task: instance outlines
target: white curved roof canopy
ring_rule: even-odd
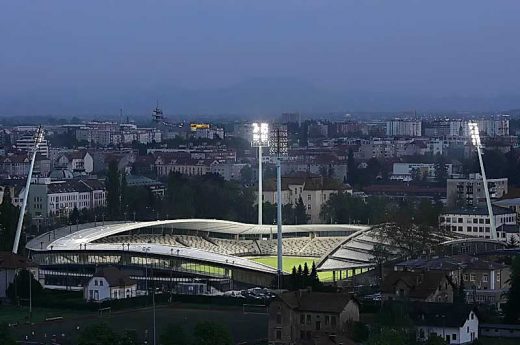
[[[39,236],[28,242],[26,248],[32,251],[77,251],[81,249],[86,249],[90,251],[100,251],[123,250],[122,243],[95,243],[95,241],[109,236],[116,235],[135,230],[151,227],[161,227],[237,235],[260,235],[276,233],[276,226],[270,225],[260,225],[210,219],[177,219],[175,220],[164,220],[140,222],[118,222],[74,225],[57,229]],[[208,252],[200,249],[165,245],[152,243],[145,243],[141,244],[125,244],[124,249],[135,252],[147,252],[151,254],[180,256],[184,258],[204,261],[261,271],[268,273],[276,273],[276,269],[244,258]],[[308,224],[304,225],[283,225],[283,234],[292,233],[341,231],[352,232],[368,229],[370,227],[359,225],[315,224]]]

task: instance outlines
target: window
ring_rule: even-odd
[[[311,316],[312,315],[308,314],[306,316],[306,323],[309,325],[311,322]]]
[[[468,280],[468,275],[466,274],[463,275],[463,280],[466,281]]]
[[[98,280],[95,280],[94,283],[95,286],[98,286]]]
[[[461,223],[463,223],[463,218],[458,218],[458,222]]]
[[[100,286],[103,286],[103,280],[100,280],[99,283]]]
[[[476,275],[473,273],[471,273],[470,276],[470,281],[474,282],[476,278]]]
[[[281,329],[276,329],[276,338],[277,340],[281,340],[282,336],[282,334]]]
[[[308,195],[308,201],[311,201],[311,195]]]
[[[321,330],[321,321],[316,321],[316,325],[315,323],[316,329],[317,331]]]
[[[331,325],[332,327],[336,327],[336,316],[331,316]]]
[[[304,324],[305,322],[305,316],[304,314],[300,314],[300,324]]]
[[[474,315],[472,311],[470,314],[470,319],[473,320],[474,319]]]
[[[330,316],[328,315],[325,316],[325,322],[324,320],[326,326],[327,325],[328,325],[330,321]]]
[[[455,341],[457,340],[457,334],[455,333],[453,334],[452,335],[452,340]]]
[[[482,219],[479,219],[479,223],[482,224],[484,224],[484,219],[480,218]]]
[[[488,274],[483,274],[483,280],[482,278],[483,282],[488,282]]]
[[[276,320],[277,324],[281,324],[282,322],[282,316],[279,312],[276,317]]]

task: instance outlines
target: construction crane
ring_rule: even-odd
[[[17,255],[21,233],[22,226],[28,198],[29,194],[29,189],[31,181],[35,160],[39,147],[43,140],[44,134],[43,127],[42,129],[41,124],[34,135],[34,146],[30,151],[31,157],[29,170],[25,187],[23,199],[16,230],[13,246],[12,252]]]

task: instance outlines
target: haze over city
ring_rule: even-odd
[[[101,1],[3,2],[0,14],[0,115],[70,115],[115,114],[122,108],[132,115],[148,115],[157,99],[168,114],[276,114],[282,111],[318,112],[341,111],[397,111],[415,109],[426,111],[499,111],[518,108],[520,93],[518,32],[520,3],[514,0],[493,1],[475,0],[451,1],[266,1],[225,1]]]

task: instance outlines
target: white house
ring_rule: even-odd
[[[416,336],[418,341],[427,341],[431,336],[435,335],[441,337],[449,344],[469,344],[478,338],[479,330],[479,319],[473,307],[465,304],[437,303],[417,303],[413,305],[413,311],[411,316],[416,328]]]
[[[100,302],[113,299],[122,299],[136,297],[137,293],[137,283],[124,273],[115,267],[111,266],[99,268],[93,276],[88,282],[84,289],[84,297],[87,301]]]

